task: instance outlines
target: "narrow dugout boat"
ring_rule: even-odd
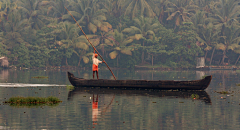
[[[182,90],[203,90],[207,88],[211,82],[212,76],[206,76],[205,78],[198,80],[185,81],[165,80],[117,80],[99,79],[100,80],[92,79],[86,79],[75,77],[72,73],[68,72],[68,78],[71,84],[76,87],[92,87],[111,88],[123,88],[146,89],[155,89],[172,90],[170,89],[177,90],[175,89]]]

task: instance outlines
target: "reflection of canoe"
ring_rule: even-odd
[[[105,95],[112,94],[121,95],[132,96],[136,96],[134,95],[141,96],[152,96],[170,98],[183,98],[190,99],[201,100],[205,102],[207,104],[211,104],[211,100],[209,95],[208,95],[206,91],[170,91],[152,90],[146,90],[122,89],[103,88],[84,88],[78,87],[80,88],[75,88],[74,90],[69,92],[68,96],[68,100],[71,100],[75,95],[87,93],[92,94],[107,94]]]
[[[207,76],[203,79],[199,80],[185,81],[163,80],[115,80],[101,79],[97,80],[91,79],[87,79],[79,78],[75,77],[72,73],[68,72],[68,78],[71,84],[76,87],[92,87],[119,88],[132,88],[151,89],[175,89],[198,90],[203,90],[207,88],[211,81],[212,77],[213,76]]]

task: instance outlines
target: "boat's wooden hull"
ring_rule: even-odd
[[[72,73],[68,72],[68,78],[71,84],[76,87],[96,87],[115,88],[129,88],[148,89],[172,89],[176,90],[176,89],[180,90],[184,89],[185,90],[203,90],[207,88],[211,82],[212,76],[207,76],[203,79],[199,80],[185,81],[163,80],[116,80],[98,79],[100,80],[92,79],[84,79],[75,77]]]

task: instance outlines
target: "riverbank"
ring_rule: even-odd
[[[173,68],[165,66],[166,67],[160,66],[142,65],[135,65],[133,69],[136,70],[160,70],[164,71],[177,70],[177,71],[182,70],[239,70],[240,68],[240,66],[206,66],[199,68]],[[91,67],[87,67],[69,66],[57,66],[39,67],[33,67],[29,68],[19,67],[11,66],[7,68],[6,67],[1,69],[14,69],[25,70],[29,69],[34,70],[80,70],[87,70],[91,69]],[[110,66],[111,70],[128,69],[130,68],[123,68],[111,67]],[[109,69],[106,67],[100,67],[100,69]]]
[[[157,66],[145,65],[135,65],[135,69],[138,70],[235,70],[240,69],[240,66],[206,66],[198,68],[174,68]]]

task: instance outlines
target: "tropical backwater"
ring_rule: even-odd
[[[208,88],[204,91],[170,91],[148,90],[131,90],[83,88],[73,89],[70,84],[67,78],[66,70],[0,70],[0,129],[104,129],[108,130],[123,129],[166,129],[170,130],[193,129],[216,129],[214,130],[225,129],[238,130],[240,127],[240,87],[240,71],[153,71],[146,71],[114,70],[113,72],[118,79],[135,79],[158,80],[190,80],[199,79],[205,75],[213,75],[212,81]],[[57,105],[51,106],[12,106],[2,103],[11,97],[15,97],[20,96],[26,97],[30,96],[35,97],[45,97],[54,96],[63,101]],[[71,70],[75,76],[88,79],[92,78],[92,72],[89,70]],[[100,70],[99,75],[100,78],[112,79],[111,73],[107,70]],[[46,76],[49,78],[31,78],[37,76]],[[217,92],[229,91],[229,94],[221,94]]]

